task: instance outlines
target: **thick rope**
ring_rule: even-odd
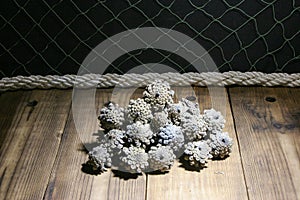
[[[0,79],[0,91],[14,90],[19,89],[32,89],[39,88],[43,89],[56,88],[70,88],[75,86],[77,88],[88,88],[95,87],[102,88],[118,86],[119,87],[143,87],[150,83],[156,79],[162,79],[169,82],[172,86],[189,86],[187,85],[204,86],[212,85],[225,86],[233,85],[248,86],[260,85],[263,86],[277,86],[300,87],[300,73],[289,74],[283,73],[272,73],[268,74],[259,72],[247,72],[243,73],[241,72],[231,71],[222,73],[215,72],[195,73],[186,73],[182,74],[176,73],[166,73],[160,74],[156,73],[136,74],[126,74],[122,75],[112,74],[107,74],[103,75],[99,74],[88,74],[80,76],[74,75],[66,75],[62,76],[52,75],[42,76],[38,75],[25,77],[26,76],[20,76],[8,78],[7,77]]]

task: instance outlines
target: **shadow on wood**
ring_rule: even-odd
[[[182,155],[179,159],[180,164],[179,167],[186,169],[184,170],[199,172],[204,169],[207,168],[206,166],[200,167],[191,166],[188,162],[188,161],[184,159],[184,155]]]
[[[133,173],[125,172],[117,170],[112,170],[114,177],[118,177],[118,178],[126,180],[133,179],[137,179],[139,175],[143,175],[140,173]]]

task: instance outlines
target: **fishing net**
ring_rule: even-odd
[[[222,0],[218,1],[206,0],[153,0],[149,1],[135,0],[108,0],[104,1],[96,0],[83,1],[77,0],[56,0],[50,1],[42,0],[38,1],[30,0],[0,1],[0,13],[0,77],[7,77],[19,75],[76,74],[83,60],[92,49],[106,39],[118,33],[131,29],[143,27],[160,27],[175,30],[183,33],[194,39],[206,49],[215,62],[220,72],[231,71],[259,71],[268,73],[275,72],[285,72],[289,73],[300,72],[300,0],[256,0],[252,1]],[[195,71],[194,67],[185,60],[172,52],[154,49],[141,49],[126,53],[114,61],[105,72],[122,74],[128,72],[132,67],[146,63],[158,63],[170,66],[179,72]]]

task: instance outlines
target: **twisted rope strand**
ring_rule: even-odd
[[[78,88],[90,88],[94,87],[103,88],[118,86],[116,87],[143,87],[150,83],[156,79],[161,79],[167,81],[174,86],[186,86],[190,85],[201,86],[215,85],[220,86],[238,85],[243,86],[252,86],[256,85],[267,86],[275,86],[300,87],[300,73],[289,74],[283,73],[272,73],[268,74],[260,72],[244,72],[230,71],[225,73],[213,72],[194,73],[192,72],[181,74],[172,72],[160,74],[156,73],[136,74],[126,74],[122,75],[114,74],[107,74],[103,75],[99,74],[71,75],[57,76],[59,75],[49,75],[45,76],[37,75],[27,76],[29,77],[22,76],[10,77],[12,78],[5,77],[0,80],[0,91],[4,91],[22,89],[32,89],[39,88],[43,89],[56,88],[62,89],[75,87]]]

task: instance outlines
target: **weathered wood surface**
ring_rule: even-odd
[[[209,91],[205,88],[196,88],[195,93],[193,91],[182,88],[176,88],[175,93],[182,97],[196,96],[198,100],[201,110],[207,109],[211,109],[212,101],[208,94],[220,90],[221,94],[225,95],[225,99],[212,99],[215,100],[214,104],[219,104],[220,107],[225,107],[227,112],[226,125],[226,129],[223,131],[228,131],[233,139],[234,144],[231,156],[224,160],[218,161],[209,161],[207,168],[201,170],[200,172],[196,171],[190,171],[186,170],[177,163],[177,166],[172,168],[170,172],[164,175],[148,175],[147,196],[149,200],[160,199],[190,199],[194,200],[203,199],[236,199],[238,200],[247,199],[247,194],[237,142],[229,103],[226,94],[222,89],[212,88]]]
[[[45,199],[65,199],[63,200],[85,199],[144,199],[146,190],[146,175],[139,176],[126,180],[126,176],[122,174],[110,171],[103,173],[100,175],[96,176],[85,173],[81,170],[81,166],[87,161],[87,155],[85,152],[85,146],[89,148],[89,144],[94,141],[99,130],[98,123],[92,123],[93,120],[86,118],[85,120],[84,116],[93,116],[99,109],[103,107],[103,104],[109,101],[111,96],[112,90],[101,90],[96,93],[96,101],[95,110],[88,109],[88,106],[84,105],[80,111],[80,116],[82,116],[82,122],[86,125],[80,124],[78,125],[86,127],[85,132],[79,133],[77,131],[73,119],[73,113],[70,113],[64,133],[60,149],[53,169],[51,178],[46,192]],[[119,103],[125,105],[124,98],[125,97],[119,99]]]
[[[4,107],[16,98],[20,98],[20,103],[17,108],[17,112],[13,113],[15,116],[10,123],[11,124],[7,131],[1,150],[0,171],[1,177],[0,194],[1,199],[42,199],[46,189],[52,166],[56,156],[67,117],[70,109],[71,99],[70,91],[54,90],[49,91],[41,90],[23,92],[22,96],[18,96],[18,92],[1,94],[1,102]],[[38,103],[34,108],[26,106],[29,100],[36,100]],[[2,102],[6,95],[10,96],[6,102]],[[2,116],[8,113],[1,113]]]
[[[111,170],[96,176],[83,172],[81,166],[88,160],[83,143],[92,143],[95,139],[99,128],[94,119],[88,119],[94,116],[99,108],[110,99],[117,102],[123,106],[127,104],[129,98],[141,96],[141,90],[136,91],[129,89],[122,90],[102,89],[97,91],[96,95],[95,110],[87,108],[79,111],[83,119],[79,121],[79,128],[83,122],[86,128],[85,134],[77,132],[71,107],[72,90],[41,90],[6,92],[0,95],[0,199],[139,199],[275,199],[300,199],[300,166],[299,162],[300,140],[299,128],[300,120],[300,89],[280,88],[242,87],[235,87],[220,91],[202,88],[194,88],[195,92],[190,88],[180,88],[176,89],[177,98],[192,96],[196,96],[202,110],[212,106],[226,114],[226,130],[234,140],[233,152],[230,157],[224,160],[208,162],[208,167],[198,172],[185,170],[178,161],[169,173],[156,175],[152,174],[136,176],[131,176]],[[37,100],[38,104],[33,108],[27,105],[31,100]],[[269,102],[264,99],[269,96],[276,98],[276,102]],[[213,100],[209,97],[216,92],[222,94],[218,96]]]
[[[263,88],[259,87],[249,88],[243,88],[232,88],[229,90],[235,123],[241,154],[249,197],[251,199],[300,199],[299,193],[300,191],[300,167],[299,163],[300,131],[300,89],[274,88]]]

